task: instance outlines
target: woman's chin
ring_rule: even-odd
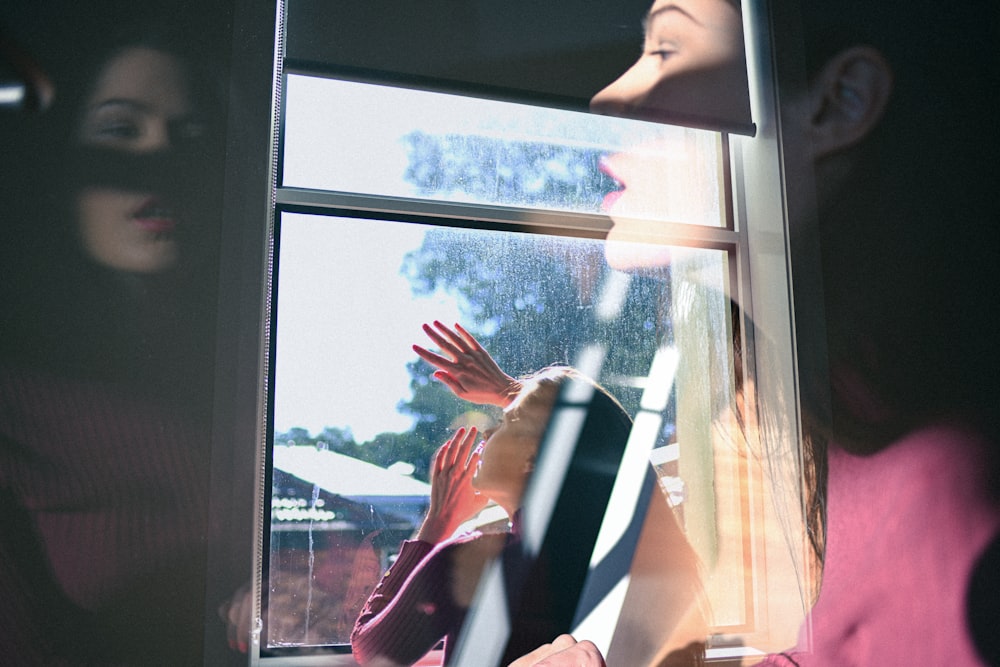
[[[609,266],[614,269],[627,272],[639,272],[645,269],[658,269],[669,265],[671,258],[671,247],[666,245],[623,240],[609,236],[604,246],[605,257]]]

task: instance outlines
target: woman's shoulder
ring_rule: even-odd
[[[460,536],[438,546],[429,557],[446,562],[450,575],[452,598],[458,606],[468,608],[471,604],[481,577],[488,564],[498,556],[509,542],[509,535],[476,531]]]

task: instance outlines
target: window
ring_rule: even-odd
[[[475,334],[508,373],[521,374],[555,361],[576,365],[610,389],[636,420],[605,517],[591,559],[592,573],[576,615],[580,634],[594,639],[624,664],[650,638],[640,617],[651,615],[634,567],[674,540],[687,546],[701,571],[703,622],[714,656],[751,655],[791,644],[807,603],[800,591],[809,587],[808,557],[801,526],[787,274],[774,139],[600,116],[538,104],[448,93],[415,80],[392,86],[384,77],[312,63],[285,63],[282,73],[268,315],[265,450],[268,488],[262,503],[261,657],[277,663],[303,653],[346,653],[353,621],[372,588],[427,509],[429,456],[458,425],[492,423],[499,415],[453,398],[409,348],[422,341],[421,322],[458,321]],[[658,600],[663,641],[679,641],[683,609]],[[610,201],[632,234],[608,239]],[[657,485],[650,499],[642,494],[644,475],[653,470]],[[754,119],[767,128],[774,108],[758,108]],[[619,192],[625,173],[631,178],[627,197]],[[481,521],[497,520],[496,509],[488,509]],[[624,564],[610,562],[624,548]]]

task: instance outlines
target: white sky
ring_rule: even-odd
[[[285,214],[282,225],[275,369],[275,431],[280,432],[299,426],[315,434],[327,426],[350,427],[360,443],[383,431],[406,431],[413,423],[395,410],[399,400],[410,397],[407,363],[417,358],[410,345],[429,343],[419,325],[437,318],[452,324],[459,315],[455,301],[444,295],[418,299],[413,296],[409,282],[398,273],[404,254],[420,245],[425,230],[422,226],[327,217]],[[360,255],[357,248],[379,248],[378,254]],[[391,233],[385,234],[385,225],[393,225]]]
[[[509,141],[525,140],[591,147],[611,151],[668,134],[685,132],[662,125],[518,104],[290,74],[286,89],[283,185],[395,196],[410,196],[413,187],[402,179],[409,160],[401,137],[416,129],[429,134],[500,136]]]

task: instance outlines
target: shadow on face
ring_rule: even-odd
[[[591,101],[591,110],[597,113],[643,120],[711,127],[748,126],[751,121],[741,12],[738,4],[725,0],[655,0],[646,18],[643,50],[636,63],[616,80],[595,95]]]
[[[79,236],[86,254],[99,264],[115,270],[136,273],[159,273],[175,267],[179,261],[181,227],[192,222],[182,214],[178,195],[172,192],[183,168],[174,158],[178,145],[198,137],[205,129],[195,117],[189,84],[180,62],[170,54],[148,47],[132,47],[119,52],[104,66],[86,102],[76,138],[86,157],[78,169],[84,182],[77,191],[75,200]]]

